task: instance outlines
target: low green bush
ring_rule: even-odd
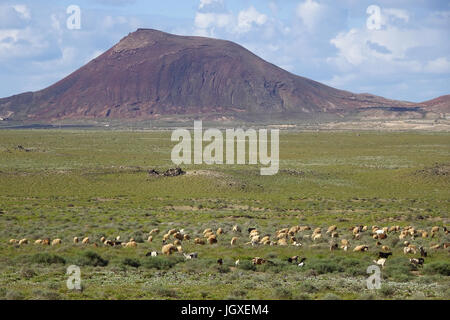
[[[37,253],[29,257],[28,261],[32,263],[43,264],[65,264],[66,260],[62,257],[58,255],[54,254],[46,253]]]

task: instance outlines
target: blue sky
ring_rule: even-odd
[[[319,81],[337,88],[359,93],[368,92],[389,98],[413,101],[424,101],[450,92],[450,1],[416,0],[379,1],[351,0],[255,0],[157,0],[0,0],[0,98],[23,92],[43,89],[66,76],[112,46],[129,33],[139,28],[153,28],[177,34],[206,36],[225,39],[239,43],[263,58],[293,73]],[[66,12],[68,5],[78,5],[81,10],[81,28],[77,30],[68,29],[66,23],[69,16]]]

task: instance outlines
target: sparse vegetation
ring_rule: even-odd
[[[369,290],[365,287],[366,271],[380,250],[368,231],[358,240],[352,240],[350,228],[355,225],[412,226],[429,230],[435,225],[448,226],[450,180],[444,169],[450,161],[449,133],[311,132],[281,133],[280,171],[276,176],[262,177],[257,166],[183,166],[187,174],[177,177],[148,177],[147,170],[154,168],[162,172],[173,166],[169,159],[171,147],[170,134],[166,132],[39,131],[1,130],[0,139],[0,299],[316,299],[400,299],[417,297],[449,300],[449,249],[428,249],[431,245],[449,242],[450,238],[441,231],[434,237],[407,239],[429,250],[423,267],[412,265],[408,260],[421,254],[403,254],[403,240],[389,235],[381,244],[389,246],[393,253],[382,270],[382,290]],[[341,238],[348,238],[352,248],[358,244],[369,244],[369,252],[330,251],[328,234],[319,242],[305,237],[312,232],[299,232],[297,239],[303,246],[247,246],[247,228],[256,227],[264,234],[274,235],[275,230],[294,225],[308,225],[324,228],[336,224]],[[225,230],[214,245],[194,245],[192,240],[182,242],[183,252],[198,252],[198,259],[187,260],[180,254],[152,257],[145,255],[151,251],[161,251],[163,233],[173,228],[183,228],[194,240],[206,228]],[[73,263],[81,268],[82,290],[67,290],[66,268]],[[137,248],[110,247],[99,243],[102,236],[112,240],[120,235],[121,241],[136,240]],[[34,245],[34,240],[62,238],[62,244],[57,246]],[[307,259],[303,267],[287,262],[287,258],[298,255]],[[21,246],[7,243],[13,238],[28,238],[31,244]],[[72,244],[75,236],[81,238],[89,236],[90,245]],[[271,262],[256,266],[251,263],[253,257],[263,257]],[[162,231],[147,243],[148,233],[156,227]],[[242,229],[242,233],[234,233],[230,230],[237,223]],[[237,245],[229,246],[232,236],[239,237]],[[223,265],[217,265],[217,258],[223,258]],[[33,152],[16,149],[19,145]]]

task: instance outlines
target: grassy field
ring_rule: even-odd
[[[78,130],[0,130],[0,299],[410,299],[450,299],[450,249],[429,249],[432,245],[450,242],[450,235],[443,234],[442,227],[449,226],[450,190],[450,133],[310,132],[282,132],[280,136],[280,172],[274,176],[260,176],[259,166],[241,165],[207,166],[182,166],[188,174],[177,177],[149,177],[148,169],[163,170],[174,167],[169,156],[174,143],[170,142],[170,131],[141,132]],[[349,228],[356,225],[409,226],[430,231],[432,226],[441,226],[440,231],[434,238],[407,238],[411,243],[424,246],[428,252],[424,267],[414,267],[407,259],[421,255],[403,255],[403,242],[395,232],[380,242],[394,251],[382,272],[382,288],[369,291],[366,286],[367,270],[380,250],[369,231],[362,233],[360,240],[352,240]],[[184,252],[198,252],[200,258],[186,261],[180,253],[169,257],[145,257],[148,251],[161,250],[163,233],[172,228],[183,228],[192,238],[200,237],[204,228],[225,229],[215,245],[195,245],[192,240],[182,242]],[[246,228],[253,227],[274,238],[276,230],[296,225],[324,228],[323,240],[313,242],[308,237],[310,230],[295,235],[302,246],[250,246]],[[330,237],[324,233],[329,225],[337,225],[340,237],[351,240],[350,251],[329,251]],[[71,263],[81,267],[82,291],[68,290],[66,270]],[[111,240],[119,234],[124,241],[134,236],[138,244],[137,248],[106,247],[99,242],[102,235]],[[56,246],[33,245],[34,239],[61,238],[63,244]],[[72,244],[73,236],[88,237],[100,246]],[[304,268],[288,263],[287,258],[296,255],[307,258]],[[254,267],[249,261],[257,255],[274,263]],[[148,232],[156,227],[162,231],[151,243],[147,242]],[[11,239],[30,239],[30,244],[21,246],[7,243]],[[357,244],[367,244],[370,251],[363,253],[351,251]],[[230,231],[235,223],[243,229],[242,235]],[[230,238],[238,235],[238,246],[230,246]],[[225,259],[222,267],[216,264],[218,258]],[[237,258],[241,263],[237,268],[234,263]]]

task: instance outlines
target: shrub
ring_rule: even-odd
[[[82,254],[75,260],[75,264],[81,266],[99,266],[103,267],[108,265],[109,261],[105,259],[103,259],[100,255],[95,252],[91,251],[87,251]]]
[[[412,278],[411,270],[415,267],[411,265],[408,260],[402,257],[397,257],[388,260],[385,268],[382,272],[384,278],[385,277],[390,278],[397,281],[406,282]]]
[[[130,266],[136,268],[140,267],[141,264],[139,260],[138,259],[128,258],[124,258],[122,261],[122,265],[126,266]]]
[[[438,274],[446,276],[450,276],[450,263],[441,261],[437,262],[433,262],[425,265],[424,268],[424,272],[427,274]]]
[[[32,269],[31,268],[23,267],[20,272],[21,277],[28,280],[36,276],[36,272]]]
[[[293,296],[291,291],[289,289],[280,287],[282,288],[276,288],[274,291],[274,296],[281,299],[292,299]]]
[[[324,300],[341,300],[341,297],[333,293],[329,293],[325,294],[321,299]]]
[[[32,255],[29,259],[30,263],[47,264],[65,264],[66,260],[62,257],[54,254],[46,253],[39,253]]]
[[[310,293],[314,293],[319,291],[319,289],[310,283],[304,283],[300,286],[300,290],[303,292]]]
[[[243,261],[241,261],[238,267],[240,267],[238,268],[244,270],[248,270],[255,271],[256,270],[256,266],[251,263],[253,262],[245,260]]]
[[[155,287],[154,289],[155,293],[159,296],[166,297],[170,297],[174,298],[178,297],[176,290],[170,288],[160,287]]]
[[[5,297],[7,301],[8,300],[23,300],[25,298],[22,293],[21,293],[17,291],[11,290],[7,292]]]
[[[324,259],[322,260],[314,260],[307,264],[310,270],[314,270],[319,274],[324,274],[328,273],[341,272],[345,270],[343,266],[338,264],[337,262],[332,260],[333,259]]]
[[[162,257],[156,256],[158,257],[149,257],[141,264],[145,267],[151,269],[153,268],[159,270],[167,270],[171,268],[177,264],[183,261],[184,261],[184,259],[180,257]]]
[[[379,291],[382,295],[386,297],[391,296],[395,293],[395,289],[387,285],[383,284],[379,290]]]

